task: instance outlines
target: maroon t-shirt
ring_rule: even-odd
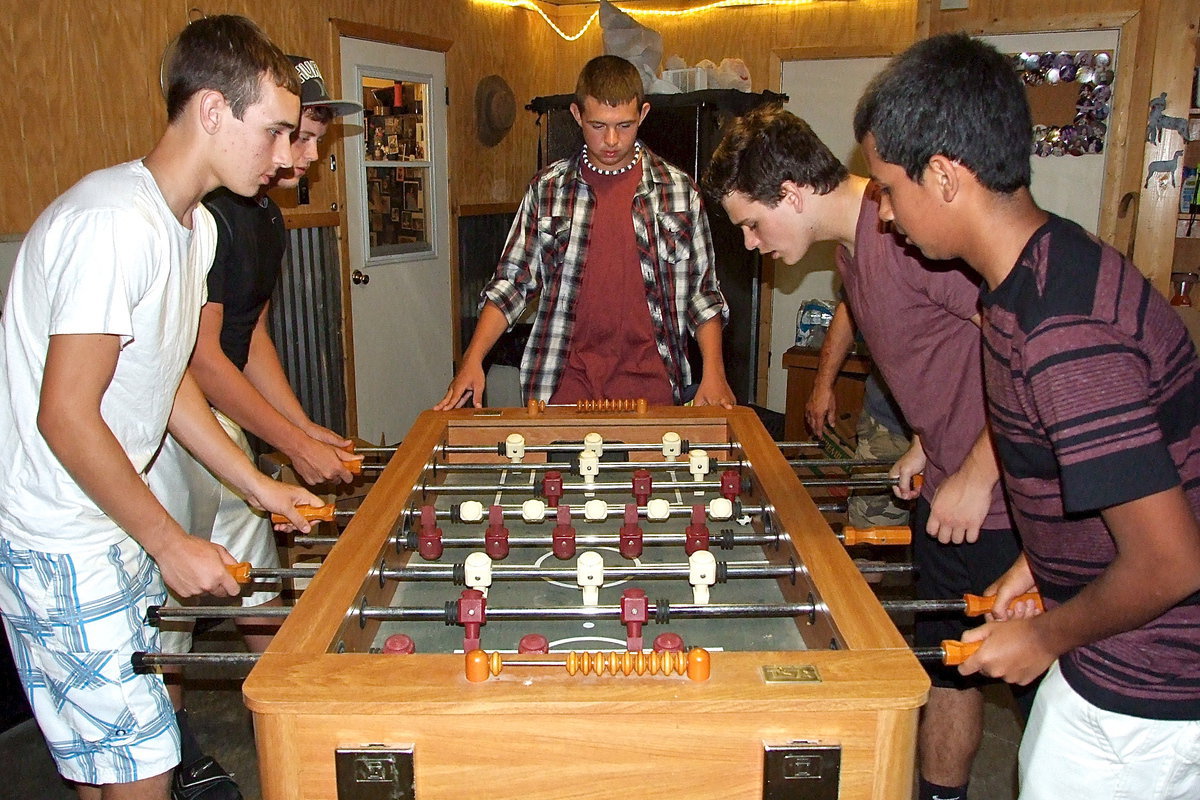
[[[644,398],[652,405],[672,405],[673,395],[662,357],[658,350],[646,297],[647,288],[640,267],[631,209],[642,171],[636,168],[617,175],[602,175],[584,164],[583,173],[596,198],[596,202],[581,281],[573,310],[575,322],[566,363],[550,402],[557,404],[600,398],[629,399]]]
[[[854,257],[839,247],[838,262],[847,303],[878,367],[912,430],[920,435],[927,458],[922,496],[929,500],[944,479],[958,470],[985,425],[985,399],[981,361],[981,331],[970,319],[979,313],[979,285],[960,262],[925,262],[897,236],[881,227],[877,185],[871,182],[864,194],[856,232]],[[1000,483],[994,488],[991,509],[982,526],[986,529],[1011,529]]]

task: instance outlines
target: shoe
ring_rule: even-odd
[[[237,784],[229,773],[212,757],[206,755],[186,766],[177,768],[173,777],[171,795],[172,800],[242,800],[242,795]]]

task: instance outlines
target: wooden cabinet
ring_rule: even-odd
[[[783,355],[783,365],[787,372],[787,388],[785,414],[785,438],[790,442],[809,438],[804,419],[805,407],[814,385],[819,359],[819,350],[794,346]],[[847,359],[835,382],[834,391],[838,420],[835,427],[845,441],[854,441],[858,417],[862,407],[865,383],[872,366],[870,358],[864,355],[851,354]]]

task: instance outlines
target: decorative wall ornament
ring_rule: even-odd
[[[1075,103],[1073,120],[1066,125],[1046,124],[1035,118],[1031,153],[1040,157],[1069,155],[1076,156],[1102,153],[1107,130],[1106,120],[1111,112],[1112,86],[1115,79],[1111,54],[1107,52],[1079,51],[1074,53],[1065,52],[1023,53],[1011,55],[1014,67],[1027,87],[1073,83],[1079,84],[1079,93]]]
[[[1159,144],[1164,130],[1173,130],[1179,133],[1182,139],[1186,142],[1191,140],[1188,134],[1188,122],[1186,118],[1171,116],[1164,113],[1167,103],[1167,93],[1163,92],[1149,101],[1149,114],[1146,138],[1146,143]]]

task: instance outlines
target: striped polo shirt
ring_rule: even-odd
[[[992,423],[1014,518],[1034,576],[1049,609],[1070,599],[1105,570],[1116,555],[1114,541],[1099,511],[1181,485],[1195,514],[1200,512],[1200,365],[1185,326],[1167,302],[1118,251],[1092,237],[1077,224],[1052,215],[1028,242],[1012,273],[994,290],[984,294],[984,369]],[[1153,719],[1200,719],[1200,596],[1198,592],[1143,626],[1074,649],[1060,659],[1063,675],[1076,691],[1095,706],[1119,713]]]

